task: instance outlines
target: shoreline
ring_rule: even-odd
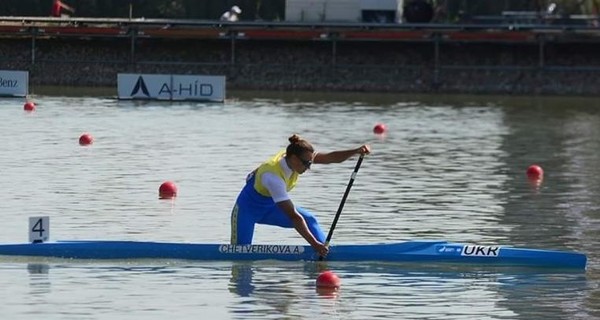
[[[308,103],[331,102],[362,102],[380,105],[391,105],[401,103],[409,104],[413,102],[426,102],[433,105],[462,104],[466,107],[475,106],[479,103],[484,103],[510,101],[514,104],[530,105],[532,103],[543,103],[557,107],[575,101],[583,101],[592,108],[600,108],[600,100],[595,96],[556,95],[526,95],[508,95],[486,94],[453,93],[451,94],[395,93],[332,91],[293,91],[271,90],[248,90],[228,89],[226,100],[240,100],[249,101],[255,99],[277,100],[286,103],[304,102]],[[163,103],[179,103],[175,101],[145,100],[117,100],[116,87],[57,86],[47,85],[38,85],[33,87],[28,98],[34,98],[38,96],[63,97],[94,97],[124,101],[146,103],[150,102]],[[18,96],[13,99],[26,99]]]
[[[45,63],[44,66],[37,65],[30,68],[15,68],[30,71],[30,92],[35,93],[42,87],[79,87],[83,90],[103,92],[112,87],[116,96],[117,73],[169,74],[225,75],[227,91],[320,92],[368,94],[424,94],[513,95],[520,96],[541,95],[564,96],[582,96],[595,97],[600,96],[600,72],[592,71],[485,70],[465,67],[438,73],[439,80],[432,80],[432,71],[421,69],[386,68],[378,67],[339,68],[290,66],[272,68],[272,65],[257,65],[247,68],[243,66],[235,70],[224,66],[211,67],[189,68],[184,64],[173,67],[158,64],[134,65],[120,69],[109,67],[110,72],[106,72],[105,64],[92,63],[88,64],[77,63],[73,65]],[[66,67],[66,77],[56,77]],[[0,67],[0,69],[14,70],[16,69]]]

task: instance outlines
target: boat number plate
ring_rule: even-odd
[[[47,241],[49,239],[50,229],[49,216],[45,216],[41,217],[29,217],[29,243],[38,243]]]

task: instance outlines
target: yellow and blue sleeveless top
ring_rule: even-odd
[[[280,164],[281,159],[285,156],[285,150],[282,150],[273,157],[268,160],[259,166],[255,175],[254,187],[255,191],[264,196],[269,197],[271,196],[268,190],[263,186],[262,181],[262,175],[267,172],[274,174],[279,177],[285,182],[287,192],[291,191],[295,186],[297,182],[299,175],[297,172],[293,172],[290,177],[286,177],[285,171]]]

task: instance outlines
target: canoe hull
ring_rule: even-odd
[[[24,256],[78,259],[168,259],[197,260],[220,260],[239,261],[262,260],[303,261],[315,261],[319,258],[310,246],[282,245],[244,245],[210,244],[127,241],[65,241],[30,244],[0,244],[0,256]],[[331,246],[327,261],[368,261],[391,262],[443,262],[465,264],[585,269],[587,260],[584,254],[573,252],[516,248],[512,247],[471,245],[438,241],[408,241],[399,243],[354,245],[339,245]]]

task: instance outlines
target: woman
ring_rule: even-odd
[[[231,216],[231,243],[243,245],[251,244],[256,223],[295,229],[315,250],[319,255],[324,256],[328,253],[328,248],[324,243],[326,238],[315,217],[307,210],[294,205],[287,193],[295,187],[299,176],[311,167],[312,163],[328,164],[342,162],[357,154],[370,154],[370,145],[363,145],[355,149],[336,151],[325,153],[315,152],[313,146],[298,135],[294,134],[288,139],[290,143],[286,148],[262,164],[249,175],[245,185],[238,197]]]

